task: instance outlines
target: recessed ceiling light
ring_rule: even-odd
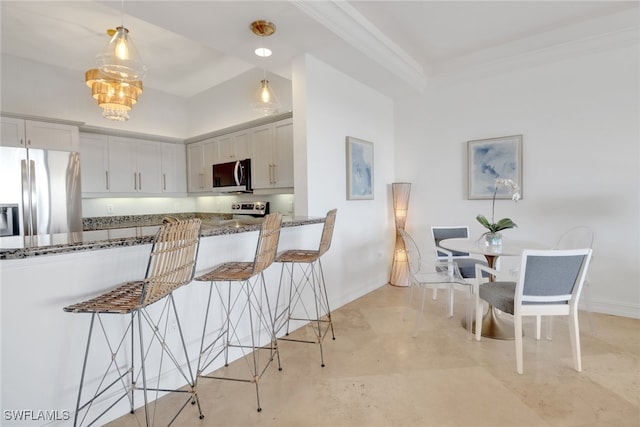
[[[260,57],[268,57],[272,55],[272,51],[271,50],[267,48],[262,47],[260,48],[255,49],[254,54]]]

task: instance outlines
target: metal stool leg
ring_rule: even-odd
[[[325,366],[324,360],[323,341],[329,330],[331,330],[332,337],[335,341],[335,336],[322,268],[319,258],[315,257],[311,262],[298,262],[281,259],[282,265],[280,283],[281,289],[284,280],[285,270],[289,278],[289,296],[287,306],[285,310],[286,316],[282,325],[278,326],[276,330],[285,327],[285,336],[281,340],[319,344],[320,349],[321,367]],[[289,338],[291,320],[311,322],[316,336],[314,341]],[[308,287],[313,298],[313,310],[305,304],[304,293]],[[300,308],[304,313],[298,318],[295,314],[296,308]],[[296,283],[295,272],[297,268],[299,277]],[[326,322],[327,328],[322,327]]]
[[[272,314],[269,300],[265,286],[264,276],[261,272],[251,280],[242,281],[236,285],[239,289],[232,299],[232,282],[228,280],[229,290],[225,296],[218,290],[218,294],[225,316],[223,324],[210,344],[205,345],[207,325],[209,318],[210,301],[207,306],[197,373],[198,378],[240,381],[254,383],[256,393],[257,411],[261,412],[259,381],[272,361],[277,357],[278,369],[282,370],[274,327],[275,320]],[[243,359],[252,354],[249,363],[250,378],[243,378],[204,374],[208,367],[217,359],[222,356],[224,360],[224,367],[229,366],[229,348],[237,348],[241,350]],[[248,344],[243,343],[238,331],[243,320],[248,321],[250,335]],[[269,350],[269,359],[263,364],[258,353],[262,350]],[[261,333],[264,329],[268,335],[269,343],[263,346],[261,342]],[[215,282],[210,282],[210,299],[213,287],[219,289]],[[234,313],[238,313],[239,317],[234,323],[232,318]]]

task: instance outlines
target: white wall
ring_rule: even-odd
[[[296,194],[296,214],[319,216],[334,208],[338,209],[331,250],[323,257],[323,265],[329,270],[327,284],[330,298],[342,304],[388,282],[392,246],[394,236],[390,226],[390,184],[394,178],[393,161],[393,101],[311,56],[307,55],[296,60],[293,76],[294,110],[294,147]],[[346,135],[374,142],[374,200],[346,201]]]
[[[187,115],[186,100],[154,89],[145,88],[138,101],[129,114],[131,118],[128,122],[116,122],[102,118],[102,110],[91,96],[91,89],[84,83],[84,74],[79,75],[75,72],[4,54],[1,58],[1,108],[3,112],[80,122],[91,126],[177,138],[185,138],[192,135],[187,134]]]
[[[190,98],[187,103],[189,136],[196,136],[220,129],[240,124],[264,117],[264,114],[253,110],[252,105],[260,82],[263,78],[263,70],[254,68],[220,85],[202,92]],[[283,113],[292,110],[291,103],[291,81],[267,72],[267,77],[280,103],[280,112]]]
[[[496,217],[512,217],[519,227],[502,233],[509,238],[538,241],[552,245],[563,231],[574,225],[589,225],[595,230],[594,257],[590,271],[592,306],[596,311],[640,318],[640,204],[639,57],[637,45],[622,47],[517,67],[497,68],[489,75],[432,81],[424,97],[403,100],[398,106],[396,141],[396,179],[413,182],[407,227],[427,245],[430,225],[470,225],[472,236],[480,236],[484,230],[475,220],[476,214],[491,214],[491,201],[466,200],[466,141],[517,134],[522,134],[524,139],[524,199],[516,204],[510,201],[496,201]]]

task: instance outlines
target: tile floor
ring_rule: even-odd
[[[386,285],[333,312],[336,340],[325,340],[325,367],[320,367],[318,345],[281,342],[282,372],[273,363],[260,382],[262,412],[256,412],[255,390],[252,384],[213,380],[200,380],[199,394],[205,417],[199,421],[195,408],[187,407],[173,425],[181,427],[246,426],[510,426],[635,426],[640,426],[640,320],[597,314],[593,314],[595,329],[590,328],[587,313],[581,313],[583,373],[573,371],[567,324],[562,318],[554,321],[553,341],[533,339],[533,324],[525,323],[524,356],[524,375],[515,372],[515,351],[513,341],[486,339],[470,341],[460,324],[464,304],[458,304],[453,318],[446,318],[444,295],[428,304],[417,337],[412,338],[413,317],[403,322],[402,317],[407,289]],[[157,425],[164,425],[169,421],[162,416],[178,407],[178,399],[167,396],[158,400]],[[112,427],[143,425],[139,411],[134,415],[126,415],[108,425]],[[304,334],[309,331],[302,327],[296,334]]]

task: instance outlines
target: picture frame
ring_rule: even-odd
[[[346,138],[346,163],[347,185],[347,200],[370,200],[374,199],[374,147],[372,142],[367,141],[348,136]]]
[[[502,137],[467,141],[467,149],[468,165],[467,169],[468,181],[468,199],[492,199],[496,190],[495,180],[499,178],[510,179],[519,185],[521,194],[523,186],[522,177],[522,155],[523,135],[513,135]],[[512,198],[508,188],[503,186],[498,188],[495,199],[507,199]]]

